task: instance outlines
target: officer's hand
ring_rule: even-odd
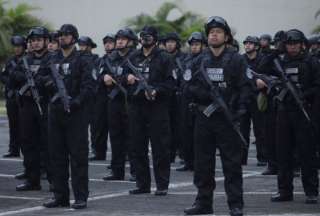
[[[129,85],[133,85],[135,82],[136,81],[140,80],[138,78],[131,74],[129,74],[127,78],[127,81]]]
[[[259,79],[258,80],[257,78],[256,83],[258,89],[262,89],[266,87],[267,87],[267,85],[263,80]]]
[[[154,100],[156,96],[157,93],[156,90],[152,90],[151,93],[150,97],[147,92],[146,90],[145,92],[145,97],[149,100]]]
[[[110,86],[113,84],[113,79],[110,75],[106,74],[105,76],[104,74],[104,81],[105,85]]]

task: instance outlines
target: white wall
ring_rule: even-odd
[[[307,36],[320,20],[315,20],[314,15],[317,10],[320,9],[320,0],[222,0],[181,0],[184,6],[187,10],[191,10],[206,17],[213,15],[220,15],[227,19],[228,23],[237,30],[236,38],[242,41],[246,35],[259,35],[263,33],[269,33],[274,34],[277,30],[284,29],[297,28],[303,30]],[[143,12],[152,15],[165,0],[119,0],[115,1],[107,0],[12,0],[8,3],[15,6],[18,3],[25,2],[43,9],[34,12],[34,14],[52,23],[54,28],[58,28],[65,23],[71,23],[77,26],[81,35],[87,35],[92,37],[99,45],[96,51],[101,54],[103,50],[101,43],[101,39],[107,33],[111,32],[115,33],[123,24],[123,20]]]

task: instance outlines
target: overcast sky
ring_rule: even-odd
[[[259,36],[263,33],[268,33],[273,34],[278,30],[282,29],[287,30],[291,28],[298,28],[305,32],[306,35],[310,35],[311,30],[315,27],[317,23],[320,24],[320,16],[316,21],[314,17],[317,10],[320,9],[320,0],[219,0],[181,0],[183,7],[187,10],[191,10],[206,17],[217,15],[224,17],[233,28],[237,30],[236,39],[242,41],[246,35],[255,35]],[[8,4],[15,5],[18,3],[25,2],[41,8],[41,10],[35,11],[34,14],[44,19],[52,24],[54,28],[58,28],[65,23],[70,23],[74,24],[78,27],[80,35],[87,35],[93,38],[98,44],[97,52],[101,54],[103,49],[102,48],[101,40],[106,33],[114,33],[122,26],[125,19],[136,15],[142,12],[152,15],[165,0],[119,0],[115,1],[107,0],[12,0]]]

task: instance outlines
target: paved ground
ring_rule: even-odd
[[[92,216],[111,215],[183,215],[183,209],[190,206],[193,202],[196,190],[192,183],[192,172],[177,172],[174,168],[180,165],[178,162],[172,165],[171,180],[169,195],[165,197],[157,197],[152,194],[146,195],[132,196],[128,195],[128,190],[136,185],[128,181],[120,182],[105,182],[100,179],[107,173],[106,164],[109,164],[110,154],[108,154],[108,161],[90,163],[90,196],[87,209],[75,211],[68,208],[52,209],[44,209],[41,205],[45,200],[51,197],[46,181],[42,182],[43,190],[39,192],[15,192],[15,186],[20,182],[14,179],[13,175],[23,170],[22,161],[20,158],[7,160],[0,157],[0,216],[10,215],[31,216],[53,215],[57,216],[76,215],[81,216],[88,215]],[[300,179],[295,179],[295,194],[294,201],[278,204],[269,202],[271,194],[275,192],[276,188],[276,180],[275,176],[264,177],[259,174],[264,168],[256,166],[255,152],[254,145],[250,151],[250,156],[249,165],[244,167],[245,215],[320,215],[320,204],[314,205],[310,205],[304,204],[304,196],[301,184]],[[222,172],[220,162],[218,162],[216,175],[217,185],[214,201],[215,215],[228,215],[228,210],[226,203],[226,197],[224,193]],[[0,154],[7,152],[8,134],[7,122],[5,118],[0,118]]]

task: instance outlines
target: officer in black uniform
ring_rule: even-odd
[[[259,43],[260,47],[259,51],[263,54],[271,54],[269,53],[273,50],[271,50],[271,45],[272,39],[271,35],[267,34],[262,34],[259,39]]]
[[[108,92],[103,82],[98,81],[97,88],[96,101],[94,107],[94,119],[92,125],[92,146],[91,144],[93,155],[88,160],[106,160],[107,145],[109,128],[108,123]],[[97,76],[98,78],[103,71],[104,60],[110,56],[115,47],[115,36],[112,34],[108,34],[103,38],[103,42],[106,54],[98,60],[98,72]]]
[[[150,193],[151,182],[148,153],[149,138],[151,142],[155,180],[157,189],[154,195],[166,195],[168,190],[170,173],[170,131],[169,108],[170,96],[174,86],[174,79],[172,75],[172,64],[171,59],[165,51],[159,49],[156,45],[158,33],[154,27],[150,26],[145,26],[142,30],[140,35],[142,48],[136,52],[136,54],[129,59],[140,73],[141,77],[136,73],[132,71],[127,75],[129,93],[131,97],[129,101],[129,118],[132,143],[132,151],[136,173],[136,184],[137,188],[129,191],[130,194],[135,194]],[[142,80],[138,81],[138,77],[145,80],[148,85],[142,85]]]
[[[26,47],[26,41],[24,37],[16,35],[11,38],[11,43],[13,47],[14,51],[14,55],[7,61],[3,70],[0,76],[0,81],[4,84],[5,88],[5,93],[4,91],[6,102],[6,107],[8,119],[9,127],[9,148],[8,153],[2,156],[5,158],[16,157],[20,157],[21,140],[20,135],[20,129],[19,114],[18,116],[19,111],[19,107],[17,101],[17,91],[16,87],[10,78],[11,74],[15,72],[14,71],[18,64],[20,64],[21,58],[24,55]]]
[[[265,142],[267,162],[267,166],[266,170],[262,172],[262,175],[276,175],[278,170],[277,163],[276,140],[276,106],[273,99],[277,94],[277,90],[273,89],[267,97],[267,105],[265,121]],[[261,60],[259,64],[259,71],[264,74],[269,74],[273,69],[273,60],[276,56],[282,58],[284,50],[283,41],[286,33],[282,30],[280,30],[274,34],[273,43],[275,48],[269,53],[264,53]],[[257,84],[258,89],[265,91],[265,86],[258,83]]]
[[[246,104],[249,88],[248,81],[245,75],[247,66],[244,58],[234,50],[225,46],[232,40],[231,29],[223,18],[215,16],[209,18],[205,26],[205,31],[208,37],[208,44],[209,48],[202,53],[192,66],[193,72],[200,71],[193,76],[189,89],[197,106],[195,125],[195,142],[194,183],[198,190],[198,193],[194,205],[184,211],[186,215],[213,214],[213,192],[215,188],[215,181],[214,177],[216,148],[218,148],[221,156],[223,171],[225,178],[225,189],[230,210],[230,215],[235,216],[243,215],[242,211],[243,205],[243,194],[241,156],[241,145],[240,138],[235,129],[238,125],[239,119],[246,111]],[[228,115],[224,112],[222,107],[218,105],[211,115],[205,115],[204,111],[212,102],[216,102],[216,94],[213,93],[213,89],[221,94],[220,99],[224,100],[228,110],[233,113]]]
[[[293,94],[285,87],[283,82],[283,87],[278,95],[277,102],[276,144],[278,165],[278,193],[271,198],[272,202],[293,201],[293,187],[294,155],[296,148],[299,153],[299,160],[301,164],[302,182],[306,197],[306,203],[310,204],[317,203],[319,182],[317,170],[315,164],[316,153],[312,137],[314,134],[312,133],[313,127],[307,116],[302,111],[301,107],[298,106]],[[320,89],[320,70],[319,63],[316,59],[309,56],[303,47],[306,42],[306,38],[302,32],[296,29],[293,29],[286,32],[285,42],[285,53],[282,59],[276,58],[283,69],[283,75],[286,79],[282,79],[285,83],[288,78],[294,87],[296,95],[303,103],[304,108],[309,114],[314,104],[314,100]],[[282,73],[279,69],[275,69],[274,75],[281,77],[280,73]]]
[[[42,76],[48,79],[45,83],[48,92],[52,95],[49,105],[49,151],[52,162],[54,193],[54,199],[43,204],[46,208],[51,208],[65,206],[69,206],[69,188],[68,184],[69,176],[69,160],[71,165],[71,180],[75,201],[72,205],[72,208],[77,209],[86,208],[87,204],[88,192],[88,130],[89,118],[88,113],[91,108],[88,102],[94,93],[94,81],[91,73],[93,66],[90,58],[75,49],[75,44],[79,38],[78,29],[73,25],[69,24],[65,24],[59,29],[61,50],[51,57],[48,66],[42,70]]]
[[[194,130],[194,117],[195,119],[194,113],[192,109],[192,100],[191,96],[187,91],[189,83],[192,77],[192,72],[190,68],[193,62],[200,54],[205,46],[206,41],[204,35],[200,32],[193,32],[188,39],[188,43],[190,47],[190,51],[185,58],[183,62],[182,68],[183,72],[181,83],[181,117],[181,133],[183,134],[182,139],[182,144],[181,149],[184,161],[184,164],[176,169],[178,171],[193,171],[194,152],[193,148],[194,142],[193,134]]]
[[[252,83],[252,86],[250,98],[248,105],[248,112],[241,118],[240,125],[241,130],[248,144],[250,144],[250,140],[251,122],[252,121],[253,128],[255,137],[255,142],[257,153],[257,166],[266,166],[267,162],[265,150],[265,146],[264,142],[265,142],[264,128],[265,123],[264,122],[264,113],[260,112],[258,108],[257,101],[258,94],[259,92],[254,83]],[[247,36],[245,40],[243,41],[245,52],[243,55],[247,62],[249,68],[254,71],[258,73],[259,62],[261,61],[261,54],[258,52],[259,48],[259,38],[255,36]],[[247,165],[249,146],[243,149],[243,157],[242,164]]]
[[[174,67],[173,72],[173,76],[176,82],[176,88],[171,98],[170,111],[170,122],[172,132],[171,147],[171,162],[175,161],[176,154],[178,150],[180,158],[183,157],[181,153],[182,148],[181,119],[181,109],[180,111],[181,103],[181,85],[183,70],[184,69],[180,68],[186,56],[185,54],[181,52],[180,47],[181,49],[181,40],[179,36],[176,32],[171,32],[166,34],[165,39],[165,44],[166,50],[170,55],[173,59]]]
[[[95,81],[95,88],[94,97],[91,98],[89,103],[90,103],[91,108],[89,112],[90,118],[89,126],[90,134],[90,140],[91,146],[94,146],[93,142],[95,134],[94,127],[93,125],[95,120],[95,109],[96,97],[98,89],[98,84],[97,80],[99,63],[99,55],[93,53],[92,50],[98,47],[97,46],[97,45],[90,37],[86,36],[80,36],[77,42],[78,42],[79,47],[79,51],[89,59],[93,65],[92,76]],[[95,154],[94,149],[93,150],[93,154]]]
[[[111,169],[112,170],[111,174],[104,177],[103,180],[124,180],[125,174],[125,166],[126,156],[129,155],[129,159],[131,159],[129,148],[130,146],[128,114],[127,99],[127,92],[120,89],[121,88],[117,84],[121,85],[122,87],[126,85],[127,81],[125,72],[127,60],[135,50],[135,42],[138,38],[130,28],[119,29],[115,36],[116,42],[116,49],[105,61],[103,65],[103,70],[98,82],[103,82],[108,93],[104,96],[109,97],[108,112],[108,122],[112,152]],[[133,169],[132,163],[130,167],[132,171]]]
[[[47,97],[44,91],[39,84],[39,69],[41,65],[46,64],[49,58],[49,54],[47,48],[49,33],[47,29],[43,27],[33,27],[28,34],[28,40],[30,41],[33,51],[26,56],[23,57],[20,63],[12,75],[13,81],[19,90],[19,107],[21,123],[21,133],[22,151],[24,155],[24,164],[26,176],[26,182],[15,187],[17,191],[41,190],[40,181],[40,168],[43,168],[44,172],[47,172],[49,183],[50,181],[47,136]],[[34,88],[30,87],[30,80],[33,80],[35,85]],[[28,81],[27,74],[30,74],[31,79]]]

